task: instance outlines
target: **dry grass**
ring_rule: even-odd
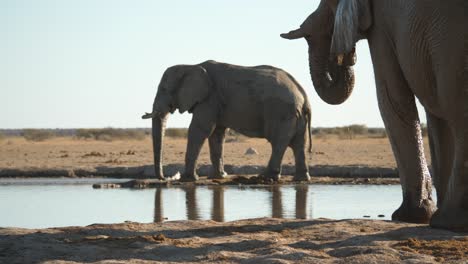
[[[0,168],[25,168],[29,167],[44,168],[92,168],[98,166],[106,166],[110,164],[122,166],[135,166],[152,164],[153,160],[151,137],[146,136],[141,140],[115,140],[111,141],[93,140],[81,140],[68,137],[59,137],[40,142],[28,141],[21,137],[9,137],[0,142]],[[324,137],[313,136],[313,153],[308,157],[310,165],[361,165],[391,167],[395,167],[393,155],[387,138],[372,138],[357,136],[351,139],[342,139],[335,135],[328,135]],[[266,140],[243,137],[228,136],[225,145],[225,164],[242,165],[266,165],[270,156],[271,150],[270,144]],[[164,158],[163,163],[184,163],[187,139],[166,137],[165,141]],[[200,155],[199,164],[210,164],[208,145],[205,141]],[[283,160],[283,164],[294,164],[293,152],[288,148]],[[249,155],[247,159],[244,153],[251,146],[258,151],[259,155]],[[429,149],[425,138],[425,146],[426,156],[429,160]]]

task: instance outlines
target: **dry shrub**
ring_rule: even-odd
[[[225,142],[230,143],[240,142],[244,142],[246,140],[246,136],[243,135],[233,130],[228,130],[226,134]]]
[[[56,136],[53,132],[49,130],[39,129],[23,129],[23,130],[21,133],[21,134],[25,139],[29,141],[33,141],[37,142],[39,141],[43,141],[47,140]]]
[[[145,131],[140,129],[126,129],[106,128],[101,129],[76,129],[76,137],[79,139],[90,139],[106,141],[119,140],[126,140],[130,139],[139,140],[143,140],[145,137]]]
[[[167,128],[165,131],[165,136],[169,137],[180,138],[187,138],[188,133],[188,129],[186,128]]]

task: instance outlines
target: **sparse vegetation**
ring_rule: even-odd
[[[90,139],[107,141],[127,139],[132,139],[141,140],[145,138],[145,131],[140,129],[128,129],[106,128],[101,129],[76,129],[76,137],[79,139]]]
[[[226,137],[225,142],[229,143],[234,142],[241,142],[245,141],[246,136],[243,135],[233,130],[229,130],[226,135]]]
[[[56,134],[49,130],[39,129],[23,129],[22,133],[21,133],[24,138],[29,141],[36,141],[34,142],[44,141],[48,139],[52,138],[56,136]]]
[[[188,133],[188,129],[186,128],[167,128],[165,131],[165,136],[169,137],[182,138],[187,138]]]
[[[87,129],[6,129],[0,130],[0,141],[4,140],[10,137],[14,137],[19,136],[23,137],[27,140],[36,142],[43,141],[57,137],[73,137],[79,139],[107,141],[120,140],[142,140],[151,136],[151,128],[112,128]],[[312,132],[315,138],[325,139],[329,136],[334,136],[340,139],[354,139],[357,137],[380,138],[386,138],[387,134],[385,128],[369,128],[365,125],[359,124],[339,127],[313,127]],[[188,132],[188,128],[167,128],[164,136],[174,138],[187,138]],[[226,142],[241,142],[246,140],[245,136],[233,130],[228,130],[226,137]],[[421,122],[421,129],[423,137],[427,137],[427,125]]]

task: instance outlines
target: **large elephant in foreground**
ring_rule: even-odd
[[[204,141],[208,138],[210,151],[210,156],[213,167],[211,178],[222,178],[226,176],[223,163],[223,147],[226,129],[230,128],[247,136],[265,138],[271,143],[272,149],[271,157],[263,176],[275,180],[280,178],[282,158],[288,146],[292,148],[295,158],[296,170],[294,179],[298,181],[310,179],[304,148],[308,134],[309,140],[309,151],[311,146],[311,134],[310,130],[311,110],[305,91],[291,75],[280,69],[268,66],[245,67],[211,61],[207,61],[196,65],[178,65],[168,68],[163,75],[154,101],[152,113],[146,114],[142,118],[152,118],[152,127],[155,173],[157,178],[164,179],[161,161],[162,157],[164,132],[167,115],[178,109],[180,113],[187,111],[194,114],[188,132],[188,140],[185,161],[185,171],[182,175],[181,180],[186,181],[194,181],[198,179],[195,171],[197,159]]]
[[[280,35],[288,39],[305,38],[308,44],[311,77],[318,95],[327,103],[340,104],[348,98],[354,86],[354,76],[352,67],[355,62],[355,43],[361,39],[368,39],[374,69],[379,107],[397,163],[403,191],[403,203],[393,214],[392,219],[410,222],[429,223],[435,227],[468,230],[468,98],[467,71],[468,0],[427,0],[322,0],[317,10],[311,14],[299,28]],[[426,111],[433,169],[432,174],[437,193],[437,210],[431,194],[431,179],[424,155],[420,124],[414,97],[419,99]]]

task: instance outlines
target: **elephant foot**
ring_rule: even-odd
[[[392,220],[405,222],[412,223],[429,223],[431,217],[436,209],[435,203],[431,198],[422,200],[418,206],[412,202],[409,202],[404,200],[402,204],[392,215]]]
[[[184,173],[181,177],[179,181],[182,182],[194,182],[198,180],[199,178],[199,176],[195,174],[189,175]]]
[[[225,172],[223,171],[221,172],[211,172],[209,176],[208,175],[208,179],[223,179],[227,177],[229,175]]]
[[[271,182],[277,182],[279,181],[281,177],[280,173],[266,172],[265,172],[257,176],[261,179],[263,179],[263,181],[267,183]]]
[[[293,181],[299,182],[304,181],[310,181],[311,178],[308,172],[304,172],[302,173],[296,173],[294,176]]]
[[[457,231],[468,232],[468,208],[457,208],[443,207],[435,212],[430,222],[430,226],[436,228],[448,229],[453,231]]]
[[[155,178],[161,180],[165,180],[165,178],[163,172],[161,171],[156,170],[155,173]]]

